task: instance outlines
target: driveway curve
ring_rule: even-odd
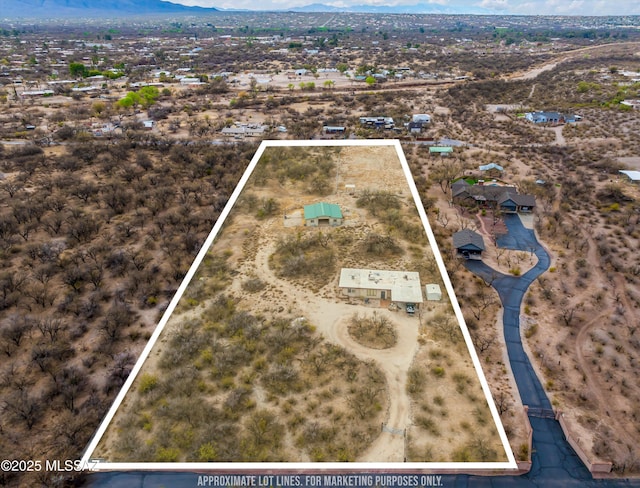
[[[527,290],[533,281],[549,268],[550,258],[544,247],[538,242],[533,230],[525,228],[517,215],[506,215],[504,220],[508,230],[508,234],[498,239],[498,245],[504,248],[534,253],[538,259],[537,265],[520,277],[510,276],[495,272],[492,268],[480,261],[468,261],[466,267],[492,285],[498,293],[503,306],[503,316],[504,332],[509,359],[522,402],[529,407],[529,418],[533,431],[532,469],[524,478],[546,479],[545,486],[549,486],[548,482],[557,480],[560,486],[569,486],[571,480],[582,482],[594,479],[567,442],[558,422],[554,418],[551,404],[525,352],[521,341],[519,316],[522,301]]]

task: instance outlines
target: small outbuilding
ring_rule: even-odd
[[[304,217],[306,226],[337,226],[342,224],[343,220],[343,215],[339,206],[340,205],[321,202],[304,206]]]
[[[450,146],[431,146],[430,148],[429,146],[429,151],[430,155],[438,154],[441,156],[447,156],[453,153],[453,148]]]
[[[640,182],[640,171],[632,170],[619,170],[619,174],[620,173],[624,175],[632,182],[636,183]]]
[[[440,301],[442,298],[442,293],[439,284],[426,284],[425,289],[426,297],[428,301]]]
[[[478,260],[481,259],[481,255],[485,248],[484,241],[481,235],[469,229],[464,229],[453,234],[453,245],[457,252],[458,256],[462,256],[466,259],[474,259]]]

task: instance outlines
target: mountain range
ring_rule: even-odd
[[[87,17],[119,17],[137,15],[160,14],[199,14],[217,12],[217,8],[190,7],[176,3],[160,0],[0,0],[0,18],[44,18]]]
[[[290,8],[286,11],[301,12],[336,12],[355,13],[408,14],[467,14],[486,15],[495,13],[496,12],[480,7],[467,6],[463,7],[430,3],[420,3],[412,5],[398,5],[394,6],[378,5],[357,5],[345,7],[336,7],[324,4],[316,3],[305,6]]]
[[[33,18],[44,19],[74,17],[98,18],[103,17],[119,17],[137,15],[162,14],[177,14],[194,15],[224,11],[235,11],[231,9],[225,9],[197,7],[191,7],[163,0],[0,0],[0,18]],[[487,15],[495,12],[479,7],[460,7],[430,3],[419,3],[412,5],[387,6],[383,5],[359,5],[344,7],[339,7],[318,3],[314,3],[305,6],[282,9],[282,12],[304,12],[366,13],[397,14],[401,13],[414,14],[470,14]]]

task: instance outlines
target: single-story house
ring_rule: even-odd
[[[527,213],[532,212],[535,205],[535,197],[532,195],[522,195],[509,193],[505,193],[498,201],[499,208],[506,213]]]
[[[501,199],[506,193],[517,194],[516,188],[509,186],[502,186],[491,184],[477,184],[471,185],[463,180],[459,180],[452,184],[452,198],[454,203],[463,204],[470,204],[477,203],[483,205],[495,203]]]
[[[481,207],[497,207],[504,212],[509,213],[527,213],[532,212],[536,205],[535,196],[531,195],[520,195],[515,187],[490,184],[483,184],[471,185],[462,179],[455,182],[451,185],[452,195],[452,199],[454,203],[462,205],[477,205]]]
[[[20,95],[23,97],[34,96],[32,97],[41,96],[50,96],[54,95],[54,91],[52,90],[32,90],[30,91],[23,91]]]
[[[387,117],[381,116],[383,117],[360,117],[359,120],[360,124],[369,127],[380,128],[391,129],[395,127],[395,123],[392,117]]]
[[[323,127],[323,132],[326,134],[341,134],[345,132],[345,127],[343,126],[330,126],[326,125],[324,126]]]
[[[553,111],[538,111],[536,112],[529,112],[525,113],[525,118],[531,122],[536,123],[542,123],[559,124],[576,122],[582,119],[581,116],[573,114],[564,114],[559,112]]]
[[[304,206],[304,217],[306,226],[337,226],[342,224],[343,220],[343,215],[339,206],[340,205],[321,202]]]
[[[388,300],[397,304],[411,304],[417,307],[423,302],[422,288],[420,282],[419,273],[396,270],[379,270],[342,268],[338,285],[343,295],[348,297],[370,299]]]
[[[221,134],[225,136],[240,137],[246,137],[259,136],[263,135],[268,126],[264,125],[260,126],[253,125],[251,126],[242,125],[238,126],[225,127],[221,130]]]
[[[411,133],[416,134],[420,134],[426,124],[422,122],[418,122],[412,121],[407,124],[407,128],[410,134]]]
[[[431,116],[427,114],[413,114],[412,117],[412,122],[429,123],[431,122]]]
[[[485,248],[483,237],[479,234],[469,229],[464,229],[453,234],[453,245],[457,252],[457,255],[464,257],[467,259],[481,259],[481,255]]]

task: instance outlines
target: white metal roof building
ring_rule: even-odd
[[[626,175],[631,181],[636,182],[640,181],[640,171],[630,170],[619,170],[619,173]]]
[[[388,299],[394,302],[409,303],[423,303],[423,296],[420,282],[419,273],[395,270],[380,270],[341,268],[339,287],[350,296],[370,296],[383,299]],[[358,293],[362,290],[372,292],[365,295]]]

